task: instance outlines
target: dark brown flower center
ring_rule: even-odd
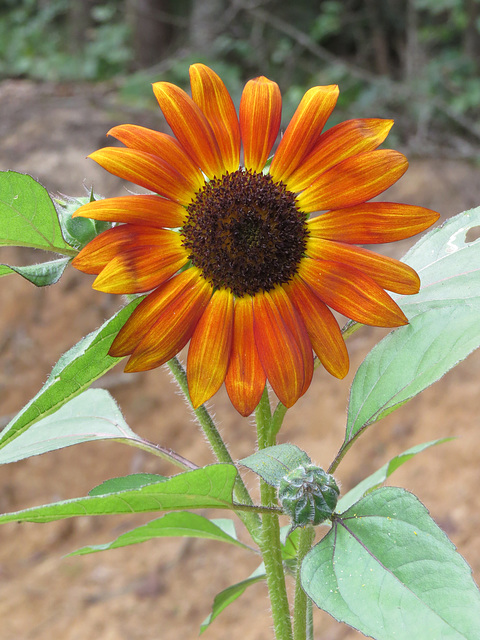
[[[182,231],[184,245],[189,252],[189,259],[216,288],[228,288],[239,297],[273,289],[276,285],[289,282],[295,274],[306,247],[307,230],[305,215],[296,208],[295,194],[286,190],[284,183],[275,183],[269,175],[240,170],[211,180],[198,193],[187,209],[188,217]]]

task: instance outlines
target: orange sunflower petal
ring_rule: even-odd
[[[297,168],[305,157],[317,142],[323,128],[335,106],[339,95],[338,85],[312,87],[305,93],[280,142],[270,167],[270,173],[275,181],[281,181],[286,182],[287,188],[291,189],[288,178]]]
[[[154,195],[139,195],[123,196],[93,201],[84,205],[75,211],[73,217],[83,217],[98,220],[112,221],[157,227],[180,227],[185,221],[186,211],[183,206],[171,200]]]
[[[338,210],[331,210],[307,221],[310,236],[349,243],[360,244],[371,244],[391,242],[410,237],[428,228],[440,218],[439,214],[432,210],[417,206],[385,202],[372,202]]]
[[[319,139],[316,145],[288,179],[287,184],[289,189],[295,192],[301,191],[313,183],[318,176],[343,160],[363,152],[374,150],[385,140],[393,124],[393,120],[377,119],[353,119],[339,124],[326,131]]]
[[[300,208],[306,212],[310,212],[354,206],[372,198],[384,191],[398,180],[406,171],[408,163],[404,155],[392,150],[377,150],[369,152],[362,153],[344,160],[320,175],[314,183],[297,196],[297,201]]]
[[[233,405],[241,415],[246,417],[252,413],[260,401],[266,382],[266,377],[258,353],[254,338],[252,298],[248,295],[236,300],[234,314],[233,337],[230,359],[225,381],[226,390]]]
[[[309,339],[308,333],[301,315],[291,302],[284,288],[278,285],[274,290],[270,291],[272,299],[284,322],[295,338],[303,359],[304,367],[304,381],[301,393],[302,396],[310,386],[313,374],[314,366],[312,349],[312,345]]]
[[[230,95],[220,77],[208,67],[202,64],[195,64],[190,67],[190,77],[193,100],[200,108],[206,117],[215,135],[226,170],[230,172],[238,170],[240,161],[240,128],[234,104]]]
[[[126,248],[107,264],[97,277],[92,286],[97,290],[115,294],[130,294],[146,292],[158,286],[172,276],[188,262],[188,255],[182,245],[180,236],[173,232],[165,232],[171,234],[170,238],[166,236],[161,246],[143,244]]]
[[[189,341],[212,295],[212,289],[208,282],[200,277],[193,287],[185,288],[169,305],[162,305],[162,310],[155,322],[135,348],[125,368],[126,372],[149,370],[162,365],[178,353]]]
[[[189,204],[195,192],[194,184],[184,176],[177,171],[169,164],[158,157],[135,149],[110,147],[106,147],[92,153],[89,157],[112,174],[185,205]]]
[[[282,403],[287,407],[292,407],[302,394],[305,380],[303,356],[294,336],[287,325],[269,293],[257,293],[253,299],[254,323],[254,330],[255,340],[262,365],[268,379],[275,393]]]
[[[263,76],[250,80],[245,86],[241,98],[239,113],[240,128],[244,151],[244,165],[247,170],[261,172],[264,167],[279,131],[281,122],[281,110],[282,102],[280,90],[277,84]]]
[[[298,274],[315,292],[327,305],[355,321],[373,326],[386,327],[393,327],[408,324],[408,320],[398,306],[390,297],[374,280],[357,269],[348,265],[321,260],[305,259],[300,264]]]
[[[348,372],[349,366],[349,359],[347,349],[341,331],[335,318],[330,310],[300,278],[296,277],[286,288],[288,294],[304,321],[313,349],[324,367],[332,375],[340,379],[344,378]]]
[[[145,152],[159,157],[164,161],[168,162],[172,167],[182,175],[187,176],[191,183],[195,192],[205,184],[205,180],[201,172],[175,138],[167,134],[136,125],[127,124],[114,127],[106,134],[112,136],[130,148]]]
[[[120,357],[131,354],[135,348],[166,309],[170,307],[178,297],[186,291],[190,291],[201,287],[202,278],[197,268],[189,268],[156,289],[145,298],[134,311],[117,335],[108,353],[114,357]]]
[[[168,82],[158,82],[153,85],[154,93],[162,111],[175,136],[193,160],[209,178],[220,177],[225,171],[225,166],[213,131],[206,117],[196,103],[189,97],[187,93],[178,87]]]
[[[226,375],[231,348],[233,331],[234,305],[234,297],[230,290],[222,289],[215,292],[209,302],[194,331],[189,347],[187,363],[187,376],[189,392],[193,407],[197,408],[213,396],[218,390],[224,381]]]
[[[137,228],[132,225],[123,225],[104,231],[91,240],[79,253],[72,261],[72,265],[79,270],[85,273],[92,274],[98,274],[106,265],[109,261],[113,259],[124,250],[136,242],[137,236]]]
[[[409,266],[393,258],[377,254],[369,250],[329,240],[308,237],[306,254],[313,258],[349,265],[367,274],[383,288],[396,293],[409,295],[418,293],[420,286],[420,280],[418,274]]]

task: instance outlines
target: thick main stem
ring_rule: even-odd
[[[260,545],[264,561],[271,604],[276,640],[292,640],[292,627],[283,566],[280,539],[280,531],[278,515],[273,513],[264,513],[262,517],[262,536]],[[271,410],[266,387],[256,411],[259,450],[276,444],[276,433],[273,428]],[[263,506],[276,506],[276,488],[261,480],[261,501]]]

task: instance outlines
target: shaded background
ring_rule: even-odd
[[[104,135],[111,126],[127,122],[168,130],[150,90],[152,81],[167,80],[188,87],[188,65],[196,60],[209,64],[223,77],[237,104],[245,80],[262,73],[279,82],[284,98],[284,127],[305,90],[314,84],[340,84],[339,104],[327,126],[349,117],[395,117],[388,145],[406,152],[412,164],[408,173],[384,198],[433,207],[446,218],[479,203],[480,4],[477,0],[343,1],[252,2],[235,0],[120,0],[109,2],[53,0],[3,0],[0,5],[0,168],[29,172],[54,192],[81,195],[84,184],[107,196],[125,194],[125,185],[84,158],[90,151],[109,143]],[[257,562],[239,550],[196,540],[165,540],[91,556],[66,559],[65,554],[87,544],[106,543],[147,517],[78,519],[44,525],[4,525],[0,530],[0,640],[100,639],[115,640],[194,638],[218,591],[249,575]],[[474,355],[426,392],[367,431],[339,467],[338,476],[345,490],[406,448],[434,438],[456,435],[459,439],[422,454],[397,471],[391,482],[416,492],[480,577],[478,468],[480,437],[478,429],[480,356]],[[91,291],[92,279],[69,268],[59,284],[41,291],[14,275],[0,281],[0,413],[3,426],[42,385],[57,357],[121,306],[121,298]],[[165,463],[112,442],[80,446],[0,468],[0,512],[82,495],[107,477],[141,471],[171,475],[177,471]],[[164,369],[127,376],[117,367],[101,383],[116,397],[131,427],[146,438],[172,448],[200,464],[211,462],[213,457]],[[310,392],[288,413],[280,439],[304,447],[318,464],[327,467],[343,439],[346,403],[354,372],[370,348],[383,336],[381,329],[364,328],[350,340],[351,374],[341,383],[318,369]],[[214,622],[205,637],[260,640],[272,637],[265,586],[256,584]],[[255,444],[252,421],[236,415],[222,389],[214,400],[216,414],[235,459],[250,454]],[[316,639],[363,638],[319,612],[316,624]],[[1,248],[0,261],[21,264],[43,259],[33,251]],[[379,249],[400,258],[411,243],[406,241]]]

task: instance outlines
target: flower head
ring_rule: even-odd
[[[72,262],[81,271],[97,275],[93,287],[109,293],[130,294],[149,292],[113,341],[109,354],[130,357],[125,371],[149,370],[165,363],[190,341],[187,364],[190,395],[195,408],[205,402],[225,383],[231,402],[242,415],[249,415],[258,404],[267,379],[280,400],[289,408],[309,388],[313,371],[313,351],[330,374],[342,379],[348,371],[348,356],[342,334],[330,308],[360,323],[391,328],[408,323],[403,312],[384,290],[413,295],[419,288],[419,276],[407,265],[354,245],[390,242],[417,234],[437,220],[439,214],[423,208],[393,203],[367,202],[397,181],[408,167],[404,155],[391,150],[378,150],[393,122],[379,119],[351,119],[322,132],[339,96],[337,86],[318,86],[307,91],[279,143],[268,170],[266,165],[280,129],[281,97],[277,84],[263,77],[250,80],[243,90],[238,117],[232,99],[220,78],[207,66],[195,63],[190,70],[192,97],[167,81],[153,84],[154,93],[175,137],[134,125],[116,126],[109,133],[126,146],[100,149],[89,156],[111,173],[154,192],[100,200],[81,207],[75,215],[120,223],[95,237]]]

